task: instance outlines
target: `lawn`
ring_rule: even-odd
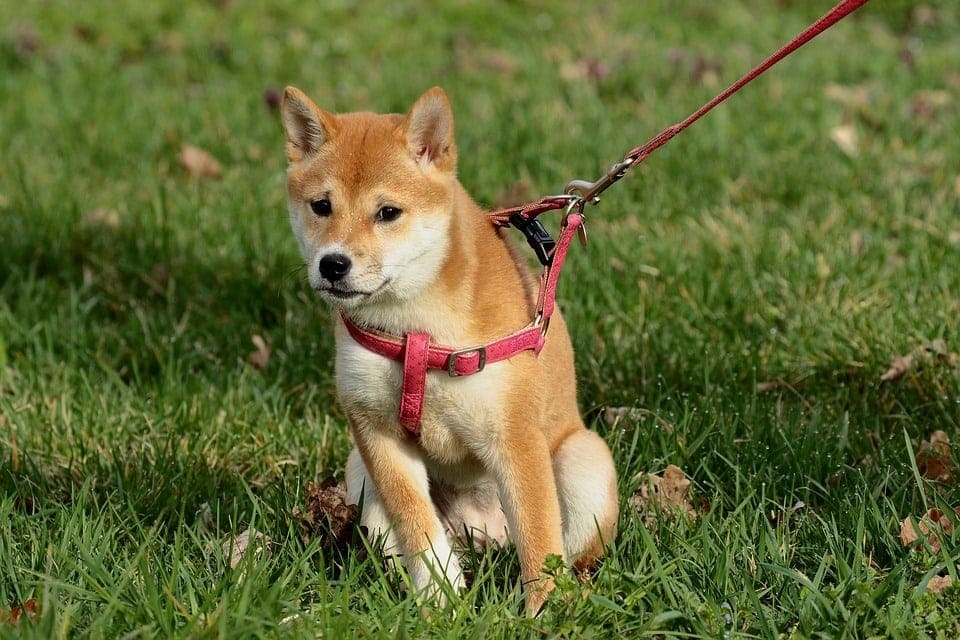
[[[960,6],[950,1],[874,1],[778,66],[652,156],[588,211],[589,247],[572,249],[559,297],[575,343],[582,413],[613,448],[620,475],[620,534],[595,576],[582,583],[564,573],[546,611],[535,620],[523,617],[514,551],[467,552],[473,584],[445,609],[426,613],[349,528],[340,542],[303,524],[315,483],[341,476],[351,441],[335,397],[329,312],[308,288],[285,210],[283,133],[274,99],[285,84],[298,85],[330,111],[402,111],[432,84],[445,87],[456,111],[461,180],[477,200],[492,208],[557,192],[573,178],[595,179],[624,152],[695,109],[831,7],[831,1],[470,3],[175,1],[0,2],[0,525],[0,636],[121,638],[184,637],[569,637],[952,638],[960,635],[960,534],[953,508],[960,506],[960,331]],[[676,510],[630,499],[672,464],[691,481]],[[209,153],[217,166],[183,167],[186,145]],[[904,543],[903,521],[912,517],[921,536]]]

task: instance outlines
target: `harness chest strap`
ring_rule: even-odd
[[[572,211],[566,218],[552,256],[541,277],[541,286],[536,309],[536,317],[530,325],[512,334],[485,345],[460,348],[432,345],[428,333],[411,332],[402,337],[360,327],[354,323],[344,311],[340,311],[340,318],[352,339],[368,350],[402,364],[403,375],[398,421],[414,437],[418,437],[425,395],[427,370],[444,370],[452,377],[468,376],[482,371],[487,364],[506,360],[524,351],[533,351],[537,356],[544,346],[546,330],[555,307],[555,296],[558,277],[572,238],[582,223],[582,215]]]

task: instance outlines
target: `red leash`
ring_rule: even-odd
[[[402,364],[403,376],[398,421],[414,439],[419,435],[428,369],[445,370],[452,377],[476,374],[489,363],[505,360],[525,351],[540,352],[555,304],[556,285],[573,235],[579,232],[583,242],[583,211],[586,204],[598,204],[600,193],[624,176],[629,169],[643,162],[649,155],[782,59],[869,1],[865,0],[844,0],[782,48],[684,120],[668,127],[646,142],[628,152],[622,161],[615,164],[596,182],[573,180],[566,185],[563,195],[546,197],[525,205],[493,211],[488,214],[495,227],[515,226],[522,232],[544,266],[535,317],[530,325],[490,344],[459,348],[431,345],[428,334],[412,332],[402,338],[356,326],[341,310],[340,316],[352,338],[367,349]],[[559,239],[555,242],[536,218],[543,212],[566,208]]]
[[[582,209],[585,204],[597,204],[601,193],[611,185],[623,177],[629,169],[645,161],[647,157],[678,134],[785,57],[868,2],[870,0],[844,0],[784,46],[714,98],[684,120],[668,127],[643,144],[629,151],[621,162],[616,163],[596,182],[573,180],[566,185],[563,196],[548,196],[526,205],[493,211],[488,214],[496,226],[509,226],[516,215],[523,220],[533,220],[543,212],[569,207]]]

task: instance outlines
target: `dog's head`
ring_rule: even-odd
[[[332,304],[348,308],[368,304],[392,303],[411,299],[435,281],[449,252],[451,217],[454,209],[456,160],[453,117],[448,99],[440,88],[429,89],[413,105],[405,116],[372,114],[366,112],[335,115],[318,108],[303,92],[289,86],[283,94],[282,113],[287,139],[286,152],[289,163],[287,179],[291,223],[306,263],[310,285]]]

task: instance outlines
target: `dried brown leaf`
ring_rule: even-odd
[[[83,219],[83,224],[88,227],[104,227],[113,230],[118,229],[120,222],[119,216],[115,210],[102,208],[98,208],[88,213]]]
[[[506,76],[513,76],[516,74],[519,64],[514,56],[505,50],[496,49],[485,52],[480,57],[480,62],[482,66]]]
[[[278,87],[272,86],[264,90],[263,98],[265,106],[272,111],[278,111],[282,102],[282,93]]]
[[[834,83],[828,83],[824,89],[824,93],[827,98],[848,108],[857,110],[866,108],[872,103],[872,92],[869,86],[865,85],[847,86]]]
[[[219,179],[222,175],[222,170],[219,163],[211,154],[204,150],[189,144],[184,144],[181,151],[180,158],[180,162],[184,169],[193,177],[204,179]]]
[[[859,141],[856,129],[853,125],[844,124],[833,128],[830,133],[831,140],[839,147],[842,152],[851,157],[857,156],[859,152]]]
[[[910,107],[910,116],[928,123],[935,121],[938,113],[950,107],[952,102],[952,97],[950,92],[939,90],[923,90],[916,93],[913,97]]]
[[[645,524],[650,527],[656,520],[655,514],[659,512],[677,512],[684,513],[688,518],[695,519],[698,515],[691,502],[690,489],[691,484],[681,469],[674,465],[670,465],[659,475],[643,473],[639,474],[634,478],[640,480],[640,485],[637,491],[627,502],[645,516]]]
[[[880,381],[885,382],[897,380],[922,363],[932,361],[950,366],[957,366],[960,362],[960,354],[949,352],[945,341],[941,339],[935,339],[929,343],[918,347],[906,355],[893,358],[889,367],[885,373],[881,375]]]
[[[575,61],[571,61],[561,65],[560,72],[562,77],[567,80],[574,81],[583,81],[585,80],[597,82],[605,79],[610,76],[612,72],[612,68],[606,61],[592,57],[588,57]]]
[[[926,591],[930,593],[941,594],[947,588],[953,585],[952,577],[948,576],[935,576],[928,581]]]
[[[351,505],[346,502],[347,497],[345,484],[338,482],[331,476],[318,485],[311,483],[307,484],[307,504],[304,512],[299,507],[293,512],[302,529],[304,542],[318,537],[322,548],[348,543],[353,533],[353,524],[356,519],[358,510],[357,505]]]
[[[16,28],[13,45],[13,51],[19,58],[26,58],[35,53],[41,48],[41,40],[36,30],[32,24],[19,24]]]
[[[266,548],[270,541],[265,535],[250,528],[237,535],[230,538],[222,543],[221,548],[224,555],[229,557],[230,568],[235,569],[249,552],[258,552]]]
[[[271,353],[271,349],[262,336],[256,334],[251,336],[251,340],[257,350],[248,353],[248,360],[255,369],[262,370],[268,366]]]
[[[623,406],[621,407],[605,407],[602,412],[602,419],[605,424],[612,427],[617,427],[623,420],[635,421],[641,418],[642,413],[638,408]]]
[[[919,473],[924,477],[933,480],[946,483],[953,479],[955,475],[955,466],[948,435],[942,431],[938,430],[931,434],[930,439],[922,441],[916,456],[916,461]]]
[[[22,618],[31,619],[35,618],[37,614],[37,604],[36,599],[31,598],[18,606],[12,606],[8,611],[0,610],[0,624],[7,624],[11,626],[17,626],[20,622]]]
[[[691,79],[708,87],[713,87],[717,85],[719,81],[719,74],[723,67],[723,63],[721,59],[717,58],[708,58],[699,55],[694,58],[690,72]]]
[[[804,384],[804,378],[797,378],[791,381],[781,379],[762,381],[756,384],[755,390],[759,393],[763,393],[782,390],[786,390],[795,391]]]
[[[915,546],[923,536],[934,554],[939,553],[942,537],[953,535],[953,524],[949,517],[940,509],[931,508],[917,521],[916,528],[913,523],[913,517],[909,516],[902,521],[899,536],[904,547]],[[954,509],[956,515],[960,517],[960,506]]]

